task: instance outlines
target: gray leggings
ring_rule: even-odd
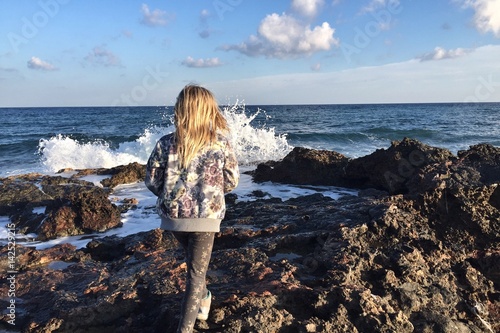
[[[206,274],[211,256],[214,240],[215,232],[172,232],[174,236],[180,243],[185,251],[187,267],[186,288],[181,309],[181,317],[177,331],[181,333],[188,333],[192,332],[198,313],[200,300],[208,295],[208,291],[206,285]]]

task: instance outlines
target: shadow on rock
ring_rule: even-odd
[[[307,182],[359,188],[359,195],[345,195],[336,200],[317,194],[284,201],[276,198],[242,202],[233,196],[227,199],[228,211],[221,230],[217,235],[207,278],[213,297],[209,320],[195,323],[198,332],[353,332],[498,332],[500,328],[500,234],[499,149],[488,145],[478,145],[453,157],[448,151],[426,146],[414,140],[407,139],[357,160],[348,160],[338,154],[297,149],[281,162],[269,162],[257,169],[255,179],[302,183]],[[185,265],[182,251],[170,233],[155,230],[125,237],[108,237],[90,242],[85,249],[76,250],[68,244],[41,251],[18,246],[21,271],[16,274],[18,309],[15,325],[24,332],[174,332],[177,325],[180,303],[185,285]],[[54,194],[35,192],[34,205],[48,205]],[[31,187],[21,179],[15,195],[20,196]],[[4,200],[0,208],[15,214],[17,206]],[[8,329],[8,315],[4,312],[0,325]],[[8,248],[3,246],[0,255],[4,262],[8,256]],[[61,198],[70,202],[71,195],[59,189]],[[314,169],[315,176],[293,175]],[[9,181],[3,179],[1,190],[7,192]],[[9,286],[1,285],[0,292],[7,296]],[[6,309],[9,300],[2,299],[0,305]]]

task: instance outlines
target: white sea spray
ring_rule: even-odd
[[[251,122],[262,112],[266,111],[259,109],[252,114],[247,115],[245,105],[237,102],[234,104],[222,107],[222,111],[228,122],[231,134],[230,140],[236,152],[240,164],[245,165],[252,165],[269,160],[281,160],[292,148],[287,141],[286,134],[277,134],[273,128],[263,126],[259,128],[251,126]]]
[[[112,148],[108,142],[101,140],[97,140],[89,142],[83,142],[66,135],[58,134],[48,139],[42,138],[39,143],[38,152],[40,156],[40,160],[45,172],[55,172],[67,168],[77,169],[94,168],[109,168],[134,162],[145,164],[155,144],[160,137],[173,131],[172,118],[164,119],[168,126],[163,127],[153,126],[145,129],[136,140],[122,143],[116,148]],[[249,116],[245,112],[245,106],[237,102],[233,105],[222,107],[222,111],[228,122],[230,129],[230,140],[236,152],[240,165],[254,165],[260,162],[270,160],[278,160],[284,157],[291,149],[284,134],[280,135],[276,134],[274,128],[266,128],[265,126],[258,128],[252,126],[251,122],[263,111],[259,110]]]

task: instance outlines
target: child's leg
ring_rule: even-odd
[[[185,250],[186,254],[187,269],[186,288],[181,309],[181,318],[177,332],[192,332],[199,309],[200,299],[206,296],[208,292],[206,286],[206,275],[212,251],[215,233],[211,232],[175,233],[174,235],[179,241]]]

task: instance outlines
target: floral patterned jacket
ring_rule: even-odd
[[[180,169],[174,141],[174,135],[171,133],[161,138],[157,143],[149,158],[146,168],[146,174],[145,185],[158,197],[157,204],[157,209],[162,221],[161,227],[166,230],[179,231],[219,231],[221,221],[224,217],[226,209],[224,195],[232,190],[237,186],[239,179],[239,169],[235,154],[226,137],[220,134],[214,144],[201,150],[186,169]]]

